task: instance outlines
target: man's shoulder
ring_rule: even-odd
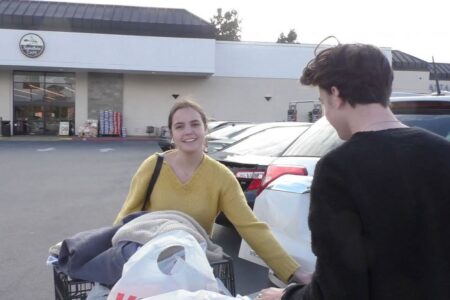
[[[353,162],[363,161],[368,158],[389,160],[393,158],[393,153],[402,153],[412,155],[428,155],[438,160],[445,158],[450,158],[450,142],[443,137],[428,131],[421,128],[399,128],[396,129],[372,132],[364,132],[355,134],[351,139],[324,155],[320,161],[321,164],[338,164],[343,163],[347,164]]]
[[[391,140],[393,144],[402,147],[415,148],[423,152],[430,151],[428,152],[434,153],[442,151],[448,155],[450,155],[450,141],[443,137],[434,133],[421,128],[406,128],[401,131],[394,135],[393,135]]]
[[[440,144],[444,147],[450,147],[450,139],[449,141],[450,135],[450,131],[447,137],[445,137],[438,135],[434,133],[421,128],[410,128],[410,130],[416,132],[419,137],[425,139],[432,141],[435,141],[435,143]]]

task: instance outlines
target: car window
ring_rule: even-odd
[[[309,127],[304,126],[300,127],[280,127],[270,128],[250,136],[242,141],[238,142],[223,150],[223,152],[232,154],[243,155],[273,156],[279,156],[292,142],[296,138],[305,131]]]
[[[264,130],[274,125],[266,124],[260,124],[248,128],[240,132],[237,132],[231,135],[230,138],[232,138],[236,140],[240,140],[253,134]]]
[[[210,132],[214,130],[219,128],[227,122],[225,121],[208,121],[207,124],[208,131]]]
[[[292,156],[315,157],[320,157],[338,146],[344,142],[338,136],[335,130],[324,117],[315,123],[303,134],[284,152],[282,156]]]
[[[253,124],[247,123],[240,123],[236,124],[232,123],[231,124],[225,127],[219,129],[208,135],[209,140],[210,139],[224,139],[228,137],[232,134],[239,132],[243,131],[242,130],[251,126],[253,126]]]
[[[344,142],[338,137],[336,132],[334,129],[325,118],[322,118],[314,124],[289,147],[282,156],[321,157]],[[427,130],[444,137],[450,140],[450,115],[436,115],[404,114],[396,114],[397,118],[410,127],[419,127]]]
[[[428,115],[398,114],[397,117],[400,120],[405,124],[411,127],[418,127],[423,128],[434,133],[444,137],[450,140],[450,115]]]

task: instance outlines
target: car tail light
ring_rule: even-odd
[[[262,181],[259,189],[257,193],[259,193],[258,194],[274,180],[279,177],[283,175],[289,174],[298,175],[308,175],[307,169],[303,167],[295,166],[272,165],[271,165],[269,165],[266,171],[265,177],[264,177]]]
[[[236,178],[239,179],[251,179],[249,186],[248,184],[247,190],[257,190],[261,187],[261,183],[265,173],[264,171],[243,170],[239,170],[241,171],[236,172]]]

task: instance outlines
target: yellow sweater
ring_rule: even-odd
[[[189,214],[211,235],[216,216],[222,211],[233,224],[239,233],[256,252],[285,283],[298,267],[297,263],[287,254],[274,237],[265,223],[258,221],[248,205],[241,188],[233,173],[225,166],[206,155],[188,182],[182,184],[166,161],[163,162],[160,174],[152,192],[149,211],[176,210]],[[141,209],[148,185],[156,163],[156,155],[154,154],[146,159],[141,165],[133,177],[127,198],[114,223],[118,223],[128,214]]]

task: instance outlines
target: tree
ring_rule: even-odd
[[[215,26],[215,34],[217,40],[234,41],[240,41],[241,37],[240,35],[241,29],[240,27],[241,21],[238,17],[237,11],[233,9],[226,12],[222,16],[222,9],[218,7],[217,11],[217,15],[214,15],[210,20],[211,24]]]
[[[278,38],[277,43],[298,43],[297,40],[297,34],[295,31],[295,29],[290,29],[290,30],[286,37],[282,32]]]

